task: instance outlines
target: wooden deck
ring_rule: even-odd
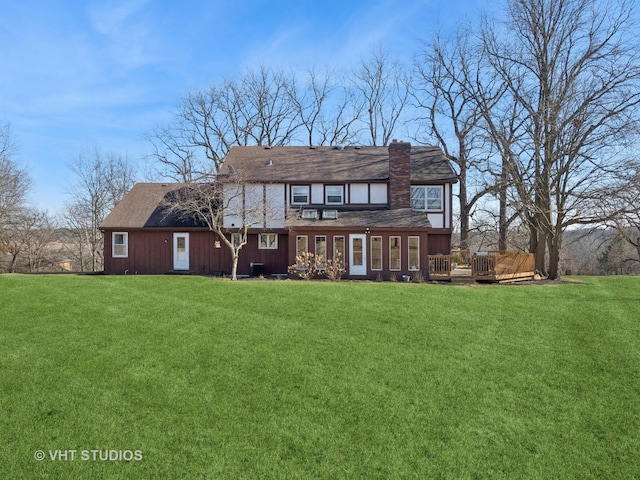
[[[470,258],[470,266],[462,267],[452,264],[450,255],[429,255],[429,279],[437,281],[470,282],[498,282],[502,283],[532,279],[535,275],[535,255],[531,253],[508,251],[490,251],[474,253]]]

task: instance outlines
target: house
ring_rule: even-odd
[[[387,147],[232,147],[218,178],[225,192],[240,188],[240,196],[225,204],[224,227],[229,239],[233,240],[248,211],[253,211],[247,244],[241,250],[238,267],[238,274],[281,274],[287,272],[287,266],[296,263],[296,255],[308,251],[325,259],[340,258],[347,269],[347,277],[367,279],[397,277],[425,271],[428,254],[450,254],[452,219],[452,185],[458,180],[449,162],[438,147],[416,146],[395,140]],[[193,220],[175,218],[165,213],[167,196],[182,188],[179,184],[142,183],[135,186],[100,225],[105,235],[105,272],[115,274],[131,273],[154,274],[185,271],[201,274],[227,274],[231,268],[231,254],[218,236]]]

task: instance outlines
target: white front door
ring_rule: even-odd
[[[349,252],[349,275],[367,275],[366,235],[362,234],[351,234],[349,237],[350,254]]]
[[[189,270],[189,233],[173,233],[173,266],[174,270]]]

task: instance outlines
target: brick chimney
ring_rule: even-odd
[[[410,195],[411,185],[410,181],[411,171],[410,153],[411,149],[411,144],[393,139],[389,146],[389,200],[391,208],[404,208],[411,207],[411,200]]]

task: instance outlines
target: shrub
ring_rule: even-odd
[[[296,264],[288,266],[288,274],[297,276],[301,279],[308,280],[314,277],[318,272],[316,259],[314,254],[310,252],[305,252],[296,256]]]
[[[416,271],[412,273],[411,278],[414,283],[422,283],[424,282],[424,278],[422,272],[420,271]]]
[[[346,272],[346,268],[342,264],[339,258],[335,260],[327,260],[325,263],[325,267],[324,272],[328,279],[332,281],[339,281]]]

